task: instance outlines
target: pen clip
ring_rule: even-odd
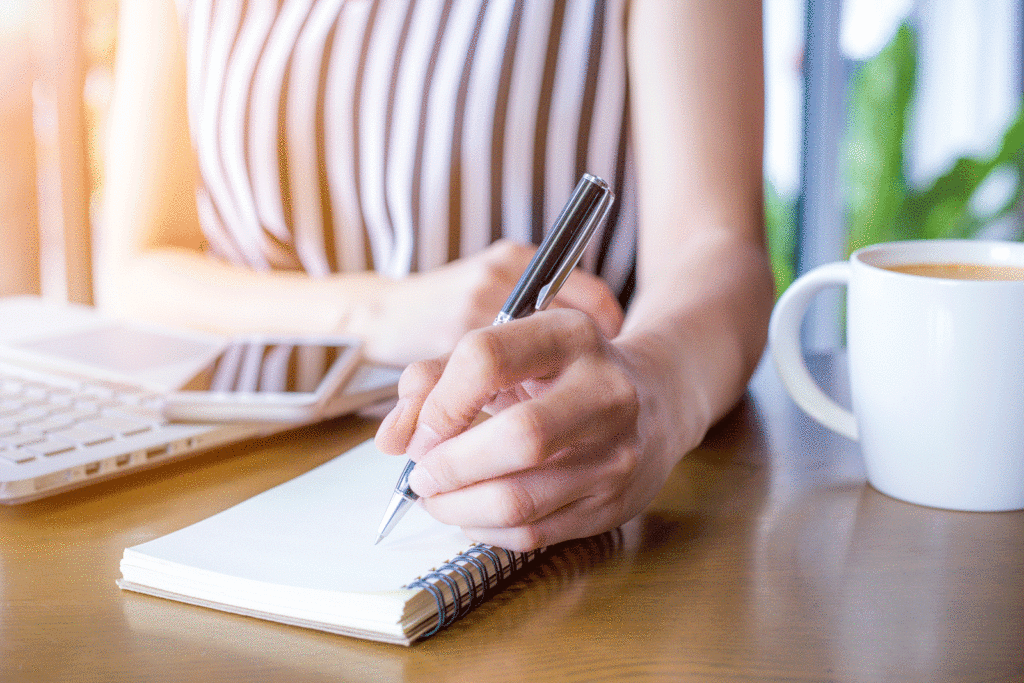
[[[587,247],[597,228],[603,221],[614,199],[614,195],[610,192],[606,192],[599,196],[597,207],[589,214],[588,223],[581,229],[551,278],[539,291],[535,306],[535,310],[539,311],[545,309],[551,302],[578,263]]]

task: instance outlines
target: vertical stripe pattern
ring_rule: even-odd
[[[619,196],[612,217],[584,257],[583,265],[606,279],[627,300],[635,277],[636,232],[635,181],[631,157],[625,53],[625,0],[181,0],[185,22],[190,125],[203,179],[198,198],[201,220],[212,249],[227,261],[258,269],[300,269],[314,276],[371,269],[396,278],[473,253],[499,238],[537,243],[543,236],[583,171],[610,181]]]

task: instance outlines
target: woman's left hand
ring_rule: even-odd
[[[664,430],[652,430],[652,378],[641,356],[608,340],[588,315],[572,309],[558,309],[467,333],[448,358],[412,363],[401,376],[398,403],[379,428],[376,440],[382,452],[407,455],[417,463],[409,482],[431,515],[443,522],[460,526],[471,539],[515,550],[532,549],[563,540],[600,533],[625,522],[643,510],[660,489],[680,455],[665,447]],[[493,415],[489,420],[477,421],[481,411]]]

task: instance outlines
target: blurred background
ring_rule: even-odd
[[[1024,90],[1022,23],[1024,0],[764,0],[766,76],[765,191],[768,230],[778,290],[814,266],[846,257],[852,249],[883,240],[949,237],[1020,238],[1024,127],[1020,107]],[[0,294],[29,293],[87,303],[92,299],[91,245],[103,232],[95,207],[104,182],[99,153],[116,47],[117,0],[0,0],[0,213]],[[837,294],[823,297],[807,323],[808,345],[828,349],[841,344]]]
[[[765,0],[766,112],[765,194],[769,240],[779,293],[798,275],[824,263],[844,259],[854,249],[881,241],[951,237],[1021,239],[1021,172],[1024,123],[1021,119],[1022,61],[1021,0]],[[813,351],[843,346],[841,291],[820,294],[804,325],[805,347]]]
[[[109,98],[116,37],[117,0],[0,0],[0,265],[0,295],[37,292],[49,297],[87,303],[92,301],[91,255],[92,239],[102,231],[89,214],[102,188],[101,145],[104,115]]]

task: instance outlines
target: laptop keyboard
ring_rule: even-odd
[[[134,387],[90,380],[80,381],[71,380],[49,381],[42,377],[15,375],[0,367],[0,467],[23,464],[40,459],[53,458],[129,436],[145,433],[158,428],[166,422],[159,410],[159,396]]]

